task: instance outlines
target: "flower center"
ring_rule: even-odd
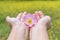
[[[32,24],[32,19],[30,17],[27,21],[28,24]]]

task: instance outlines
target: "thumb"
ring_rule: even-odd
[[[51,21],[51,20],[50,16],[46,16],[42,18],[41,18],[39,22],[39,23],[44,24],[46,24]]]
[[[11,29],[12,27],[11,21],[12,22],[10,17],[8,16],[7,15],[6,20],[7,22],[10,27]]]
[[[9,24],[12,24],[16,22],[16,19],[14,18],[12,18],[8,16],[7,15],[6,20]]]
[[[11,23],[11,17],[7,16],[6,19],[7,22],[10,23]]]

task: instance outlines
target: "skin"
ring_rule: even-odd
[[[30,34],[30,40],[49,40],[48,33],[47,34],[47,29],[51,28],[50,27],[50,21],[51,21],[49,16],[44,16],[42,12],[40,11],[36,11],[35,14],[32,15],[35,15],[37,18],[38,22],[34,27],[30,28],[30,32],[29,29],[29,28],[23,24],[22,20],[24,19],[22,19],[25,14],[26,16],[26,12],[18,14],[18,16],[16,18],[6,17],[6,19],[8,23],[11,27],[11,29],[12,27],[11,32],[7,40],[27,40],[28,36],[28,30]],[[48,24],[48,25],[47,26],[47,24]]]
[[[37,17],[38,21],[38,22],[35,26],[30,29],[30,40],[49,40],[49,38],[48,34],[47,29],[50,28],[50,17],[48,16],[44,16],[43,13],[39,12],[40,16],[41,17]],[[37,13],[38,15],[38,11],[36,11],[35,14]],[[41,13],[41,14],[40,15],[40,13]],[[47,26],[47,24],[48,24],[48,25]]]
[[[11,27],[11,29],[12,27],[11,32],[7,40],[27,40],[28,32],[28,27],[25,26],[21,20],[23,19],[21,18],[25,15],[25,11],[23,14],[21,12],[16,18],[12,18],[8,16],[7,15],[6,19],[8,23]]]

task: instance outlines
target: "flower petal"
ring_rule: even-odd
[[[31,14],[27,14],[26,16],[23,17],[23,22],[30,27],[32,27],[32,25],[36,24],[37,22],[36,16],[33,15]],[[30,25],[28,21],[31,21],[31,24]],[[27,21],[27,20],[29,20]]]

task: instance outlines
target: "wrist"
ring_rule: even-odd
[[[43,28],[41,29],[47,29],[46,26],[47,25],[39,25]]]
[[[47,30],[47,29],[46,25],[41,24],[39,25],[37,26],[39,27],[35,26],[39,29],[42,30]]]
[[[12,26],[12,30],[20,31],[25,30],[25,27],[16,25],[14,26]]]
[[[13,26],[13,27],[10,34],[8,39],[13,40],[24,40],[25,39],[25,35],[23,34],[25,34],[25,30],[21,29],[23,28],[18,28],[18,26]]]

